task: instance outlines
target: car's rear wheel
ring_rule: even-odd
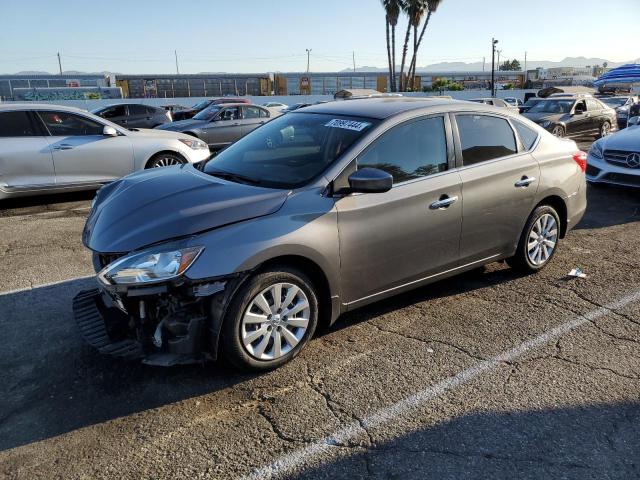
[[[146,168],[154,168],[170,166],[181,165],[186,163],[185,159],[178,155],[173,153],[167,152],[163,152],[153,156],[147,164]]]
[[[262,371],[277,368],[295,357],[313,335],[317,324],[318,314],[318,304],[314,285],[303,272],[285,267],[280,267],[259,273],[248,280],[240,288],[230,303],[222,328],[222,350],[225,358],[238,368],[246,370]]]
[[[606,121],[601,125],[598,138],[600,138],[608,136],[611,132],[611,124],[607,121]]]
[[[543,268],[548,264],[555,254],[560,236],[560,220],[558,214],[554,208],[548,205],[543,205],[536,208],[530,216],[521,235],[515,255],[507,260],[510,266],[523,271],[530,272],[534,272]]]
[[[561,138],[565,136],[565,132],[564,128],[560,125],[556,125],[552,128],[551,133],[555,136]]]

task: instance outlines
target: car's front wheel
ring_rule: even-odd
[[[607,121],[606,121],[601,125],[599,133],[598,138],[600,138],[608,136],[611,132],[611,124]]]
[[[185,159],[178,155],[173,153],[168,152],[164,152],[158,154],[151,158],[147,164],[146,168],[153,168],[170,166],[181,165],[186,163]]]
[[[561,138],[565,136],[565,132],[564,128],[560,125],[556,125],[552,128],[551,133],[555,136]]]
[[[558,214],[554,208],[548,205],[543,205],[536,208],[529,217],[520,238],[515,255],[507,260],[510,266],[523,271],[534,272],[539,270],[546,266],[555,254],[560,236],[560,220]]]
[[[318,314],[318,303],[314,285],[304,273],[287,267],[280,267],[261,272],[248,279],[240,288],[230,303],[222,328],[222,350],[225,357],[236,367],[247,370],[263,371],[277,368],[295,357],[313,335],[317,324]]]

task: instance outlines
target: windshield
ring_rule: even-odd
[[[575,101],[573,100],[543,100],[540,101],[528,110],[528,113],[554,113],[558,114],[565,113],[569,113]]]
[[[201,110],[207,107],[211,102],[210,100],[206,100],[197,103],[191,107],[195,110]]]
[[[221,107],[216,105],[213,105],[201,111],[193,117],[193,119],[198,120],[208,120],[206,121],[212,120],[219,111],[220,111]]]
[[[208,162],[204,169],[205,173],[240,182],[274,188],[290,189],[303,186],[321,173],[357,140],[373,127],[379,121],[366,118],[347,117],[339,115],[306,113],[293,113],[276,118],[252,132],[225,150]]]
[[[623,97],[624,98],[601,98],[600,100],[610,107],[614,108],[622,106],[627,102],[627,98]]]

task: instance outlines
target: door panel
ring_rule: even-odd
[[[592,129],[592,119],[589,112],[585,110],[585,112],[580,114],[574,113],[566,123],[567,129],[567,134],[573,136],[582,134],[590,132]],[[581,103],[586,110],[586,102],[583,100],[577,103]],[[574,111],[575,113],[575,106]]]
[[[203,140],[207,142],[210,146],[222,146],[234,142],[242,136],[242,126],[238,107],[231,107],[223,110],[216,119],[200,130],[203,132]]]
[[[337,203],[343,295],[347,303],[408,283],[457,266],[458,259],[462,209],[462,194],[458,172],[453,171],[409,182],[395,187],[386,193],[370,194],[355,194],[340,199]],[[430,208],[431,204],[439,200],[444,195],[459,198],[456,202],[443,209]]]
[[[0,137],[0,186],[6,185],[10,189],[31,186],[53,185],[55,181],[54,167],[52,155],[48,141],[44,136],[32,136],[28,137]]]

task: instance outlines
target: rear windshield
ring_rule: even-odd
[[[274,188],[290,189],[303,186],[323,172],[347,149],[373,127],[379,121],[367,118],[349,117],[340,115],[305,113],[292,113],[278,117],[252,132],[225,150],[208,162],[204,170],[206,173],[239,182]]]

